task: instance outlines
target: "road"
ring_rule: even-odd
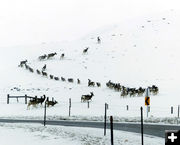
[[[149,124],[144,124],[144,134],[151,135],[164,138],[165,136],[165,130],[180,130],[180,126],[176,125],[167,125]],[[81,121],[69,121],[65,120],[59,121],[51,121],[47,120],[46,124],[49,125],[69,126],[76,127],[82,127],[99,128],[104,128],[104,124],[103,122],[99,122]],[[116,130],[119,130],[131,132],[140,133],[141,132],[140,125],[141,124],[135,123],[114,123],[113,127],[115,131]],[[0,122],[3,123],[38,123],[43,124],[43,120],[27,120],[9,119],[0,119]],[[107,123],[107,128],[109,128],[109,123]]]

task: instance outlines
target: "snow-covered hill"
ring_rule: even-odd
[[[141,86],[145,88],[149,86],[155,85],[159,87],[159,94],[155,96],[151,96],[151,108],[150,117],[173,117],[177,116],[177,105],[180,105],[179,92],[180,78],[179,80],[180,68],[180,55],[179,51],[180,45],[180,40],[179,36],[180,32],[180,16],[177,11],[172,10],[163,13],[137,18],[133,20],[128,20],[121,23],[106,27],[95,31],[79,40],[71,42],[65,42],[61,43],[55,42],[29,46],[18,46],[11,48],[1,48],[0,61],[1,66],[0,87],[1,103],[0,108],[4,110],[0,115],[1,117],[14,116],[43,116],[43,111],[42,107],[34,108],[27,110],[27,106],[23,104],[24,100],[20,100],[20,103],[16,103],[16,100],[11,100],[9,105],[6,104],[6,98],[7,94],[14,95],[22,95],[27,94],[31,96],[47,94],[50,98],[54,97],[58,102],[56,106],[48,109],[48,115],[55,117],[62,116],[68,116],[68,102],[70,97],[72,100],[72,115],[81,118],[93,118],[98,117],[103,118],[105,102],[109,104],[108,116],[109,114],[119,117],[140,117],[140,105],[145,108],[144,101],[144,97],[131,97],[121,98],[120,93],[106,87],[106,83],[110,80],[114,82],[118,82],[125,86],[137,88]],[[18,67],[20,61],[27,59],[30,66],[35,69],[41,69],[46,63],[47,67],[47,73],[60,77],[69,78],[74,78],[75,82],[73,83],[51,80],[36,73],[31,73],[24,68]],[[88,94],[94,91],[94,96],[90,105],[89,110],[86,103],[81,103],[80,99],[82,94]],[[55,57],[49,60],[39,61],[38,56],[54,52],[58,53]],[[101,87],[87,87],[88,79],[101,83]],[[82,50],[89,46],[88,54],[84,54]],[[174,114],[170,114],[170,107],[174,105]],[[65,59],[60,59],[61,53],[65,53]],[[99,35],[101,39],[101,44],[96,43]],[[77,84],[77,78],[81,79],[81,84]],[[13,88],[15,87],[20,88],[20,92]],[[126,105],[129,105],[129,111],[126,110]]]

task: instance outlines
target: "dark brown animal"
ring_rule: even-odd
[[[95,84],[94,82],[92,82],[89,78],[88,80],[88,86],[93,86],[94,88]]]
[[[47,73],[43,71],[42,70],[42,75],[45,76],[47,76]]]
[[[46,101],[47,107],[52,106],[53,106],[59,102],[55,101],[50,101],[48,100]]]
[[[78,79],[77,78],[77,83],[80,84],[80,80]]]
[[[45,54],[43,55],[38,57],[39,60],[43,60],[48,56]]]
[[[157,95],[159,91],[159,88],[157,86],[153,85],[151,86],[153,87],[148,87],[151,94],[152,93],[153,95]]]
[[[63,59],[65,55],[64,53],[62,54],[61,55],[60,59]]]
[[[35,71],[30,67],[29,66],[29,71],[33,73]]]
[[[29,109],[31,105],[34,107],[35,107],[39,104],[43,105],[41,104],[45,101],[46,97],[44,94],[43,97],[39,98],[38,99],[36,95],[35,98],[34,98],[28,102],[27,110],[28,109]]]
[[[56,55],[57,55],[56,51],[55,53],[51,53],[47,55],[47,59],[48,59],[55,56]]]
[[[28,69],[29,69],[29,67],[26,63],[25,65],[25,68]]]
[[[86,52],[87,54],[87,52],[89,48],[88,46],[87,48],[83,50],[84,55]]]
[[[102,85],[98,82],[96,82],[96,85],[99,87]]]
[[[37,74],[41,74],[41,73],[38,69],[36,70]]]
[[[23,61],[20,61],[20,62],[19,66],[22,67],[23,67],[23,64],[24,66],[27,62],[27,60]]]
[[[69,82],[73,83],[73,79],[72,78],[68,78],[68,82]]]
[[[29,109],[31,105],[34,107],[36,107],[37,103],[37,101],[35,100],[31,100],[28,102],[27,109]]]
[[[44,101],[45,101],[46,97],[44,94],[43,97],[39,98],[37,98],[37,103],[39,104],[40,102],[41,106]]]
[[[54,80],[59,80],[59,77],[54,77]]]
[[[65,78],[61,77],[61,80],[64,81],[65,81]]]
[[[98,35],[97,40],[98,44],[102,43],[101,42],[101,40],[99,36]]]
[[[49,75],[50,79],[53,79],[55,77],[53,75]]]
[[[83,102],[87,101],[92,100],[93,95],[94,96],[93,92],[90,92],[90,96],[89,94],[87,95],[82,95],[81,98],[81,102]]]
[[[42,69],[42,71],[45,71],[46,69],[46,64],[45,64]]]

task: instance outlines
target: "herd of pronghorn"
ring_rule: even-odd
[[[130,97],[139,96],[143,96],[144,92],[145,94],[146,88],[141,87],[137,88],[127,87],[124,86],[119,83],[115,83],[110,80],[106,83],[106,86],[111,89],[114,89],[115,91],[119,91],[121,92],[121,96],[124,97],[129,95]],[[159,91],[159,88],[157,86],[153,85],[148,87],[149,91],[152,95],[157,95]]]
[[[123,98],[124,97],[129,95],[131,97],[138,96],[142,96],[145,92],[145,88],[141,87],[137,88],[126,87],[122,85],[119,83],[113,83],[110,79],[106,84],[107,87],[116,91],[120,91],[122,93],[120,94]],[[65,79],[64,77],[60,77],[50,74],[48,75],[47,71],[46,73],[46,68],[47,68],[46,64],[40,69],[42,70],[37,69],[35,70],[27,64],[28,61],[26,60],[22,61],[20,61],[19,67],[24,67],[32,73],[35,71],[39,75],[41,75],[47,78],[48,78],[49,75],[49,79],[58,81],[60,80],[64,82],[66,81],[70,83],[72,83],[76,80],[77,84],[80,84],[81,82],[79,78],[75,79],[71,78],[69,78]],[[42,104],[45,100],[45,96],[43,97],[34,99],[29,101],[28,106],[32,105],[34,106],[38,104]],[[39,61],[46,60],[53,58],[53,57],[58,54],[55,52],[56,53],[45,54],[38,57]],[[90,101],[94,95],[93,92],[90,92],[90,94],[84,95],[81,96],[81,102],[83,102]],[[155,95],[159,92],[159,88],[157,86],[153,85],[150,87],[148,87],[151,94]],[[99,82],[95,82],[88,79],[88,87],[93,87],[98,86],[96,87],[101,87],[101,83]],[[53,106],[58,102],[56,101],[50,101],[47,99],[46,98],[47,106]],[[83,54],[85,54],[87,53],[89,48],[88,47],[83,50]],[[62,59],[66,56],[65,55],[64,53],[60,55],[60,59]],[[101,41],[99,37],[97,38],[98,44]]]
[[[40,104],[42,105],[44,101],[46,106],[47,104],[47,107],[52,106],[53,106],[58,103],[56,100],[52,99],[52,101],[49,100],[49,97],[47,97],[44,95],[42,96],[40,97],[42,98],[39,98],[36,96],[30,99],[27,106],[27,109],[30,109],[30,105],[31,106],[35,107]]]

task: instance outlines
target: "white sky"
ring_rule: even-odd
[[[16,45],[31,44],[45,42],[69,40],[75,39],[81,37],[87,33],[99,27],[110,24],[119,22],[123,20],[156,12],[160,12],[165,10],[176,9],[178,8],[179,4],[178,0],[0,0],[0,47],[11,45],[9,46]]]

